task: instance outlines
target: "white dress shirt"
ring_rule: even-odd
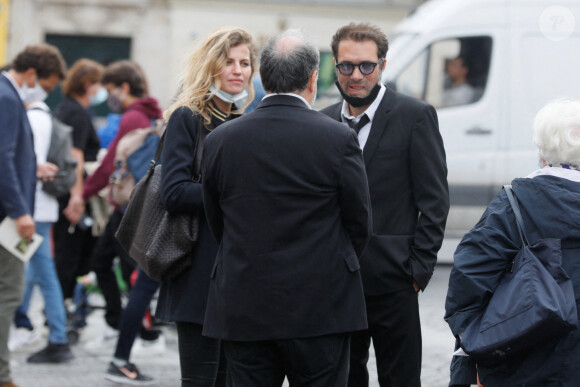
[[[368,138],[372,124],[374,116],[379,105],[385,94],[386,88],[383,84],[380,84],[380,91],[375,99],[363,113],[356,117],[352,116],[349,112],[347,101],[343,101],[341,116],[343,121],[346,125],[346,119],[351,120],[355,123],[358,123],[363,114],[367,114],[369,121],[366,125],[361,128],[358,134],[359,143],[361,148],[364,152],[364,147]]]

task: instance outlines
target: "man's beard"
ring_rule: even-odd
[[[379,83],[376,84],[371,91],[368,96],[364,97],[354,97],[347,95],[341,87],[339,81],[334,82],[345,101],[350,105],[356,108],[370,105],[374,101],[377,96],[379,92],[381,87]]]

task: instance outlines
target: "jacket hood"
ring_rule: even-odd
[[[580,183],[561,177],[546,175],[542,175],[531,178],[524,178],[516,179],[511,183],[519,201],[522,214],[525,220],[533,224],[532,230],[536,229],[539,234],[536,238],[578,239],[577,231],[580,227]],[[535,239],[533,234],[530,239]]]
[[[162,111],[158,104],[157,99],[150,97],[143,97],[138,100],[132,104],[128,107],[127,111],[134,110],[140,111],[148,117],[152,119],[158,119],[162,117]]]

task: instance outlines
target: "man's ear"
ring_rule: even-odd
[[[37,70],[34,68],[28,68],[23,74],[22,80],[23,79],[25,84],[29,87],[34,87],[34,82],[37,78]]]
[[[122,82],[121,87],[122,91],[129,95],[131,94],[131,90],[130,86],[128,82]]]
[[[307,88],[308,88],[308,91],[313,93],[316,90],[318,77],[318,70],[315,70],[311,75],[310,79],[309,80]]]
[[[383,58],[381,65],[381,72],[385,70],[386,66],[386,58]]]

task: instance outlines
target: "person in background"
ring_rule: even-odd
[[[73,299],[77,277],[87,274],[90,269],[90,259],[96,240],[91,231],[83,222],[79,222],[83,216],[91,217],[91,208],[82,201],[83,185],[86,177],[85,163],[96,161],[100,145],[92,120],[92,116],[89,109],[103,102],[107,97],[107,93],[100,82],[104,67],[100,64],[92,60],[84,58],[75,62],[69,70],[62,86],[64,97],[63,101],[56,107],[55,114],[61,121],[73,127],[73,156],[77,161],[77,179],[69,194],[59,198],[59,217],[53,228],[54,241],[55,261],[64,299]]]
[[[36,230],[35,223],[33,219],[35,203],[35,189],[38,176],[46,176],[54,174],[57,170],[56,166],[45,163],[38,165],[35,154],[32,130],[28,120],[24,104],[37,100],[42,91],[52,90],[65,76],[66,64],[60,52],[56,47],[46,44],[28,45],[13,60],[11,69],[2,73],[0,77],[0,149],[0,163],[3,172],[0,181],[0,221],[7,217],[14,220],[17,233],[25,240],[30,241]],[[24,280],[24,263],[0,246],[0,387],[18,387],[11,380],[9,351],[7,344],[12,319],[21,299]]]
[[[225,363],[220,341],[202,336],[210,276],[218,247],[210,232],[203,211],[202,185],[192,181],[196,146],[199,131],[203,131],[207,134],[224,123],[237,117],[254,96],[251,80],[256,68],[256,55],[252,37],[246,30],[234,27],[227,27],[213,31],[198,45],[189,58],[181,83],[182,89],[175,102],[164,114],[168,122],[161,162],[163,167],[162,182],[162,200],[168,212],[173,213],[188,212],[199,216],[199,226],[198,239],[191,254],[192,265],[184,272],[170,281],[162,282],[155,316],[162,320],[175,322],[177,327],[181,373],[181,385],[198,387],[225,386]]]
[[[533,140],[538,149],[540,168],[523,178],[514,179],[511,183],[514,194],[518,201],[530,245],[541,239],[555,238],[562,240],[562,266],[571,279],[576,297],[576,307],[580,310],[580,188],[580,100],[557,100],[544,106],[536,115],[533,126]],[[485,302],[493,291],[510,262],[522,246],[514,214],[506,194],[503,189],[490,204],[479,221],[462,239],[454,254],[454,265],[451,271],[445,307],[445,319],[457,340],[468,325],[485,308]],[[580,335],[577,329],[562,336],[540,344],[531,350],[495,365],[478,364],[468,356],[454,356],[451,365],[451,377],[450,386],[468,386],[477,382],[476,372],[482,386],[577,386],[580,375]]]
[[[148,84],[143,71],[137,63],[129,60],[120,60],[112,63],[105,68],[102,76],[101,83],[106,89],[108,93],[107,104],[113,112],[122,113],[118,131],[107,149],[107,153],[98,168],[85,180],[82,198],[84,202],[109,185],[109,180],[115,169],[114,161],[117,145],[121,138],[135,129],[151,127],[152,121],[161,118],[162,112],[156,99],[149,96]],[[91,260],[91,267],[96,274],[98,285],[104,297],[106,304],[105,318],[107,325],[103,339],[105,343],[112,342],[118,338],[118,331],[122,313],[121,295],[113,267],[114,257],[119,257],[125,283],[130,284],[130,277],[135,267],[135,263],[122,248],[114,236],[123,215],[123,208],[116,203],[110,201],[114,209],[110,217],[104,231],[96,243]]]
[[[228,386],[274,387],[282,385],[285,375],[292,386],[347,386],[350,333],[367,327],[364,297],[358,261],[371,232],[370,203],[362,155],[355,133],[346,127],[311,109],[317,90],[319,52],[300,31],[290,30],[269,40],[262,48],[260,58],[260,74],[267,94],[256,110],[214,130],[206,139],[202,188],[205,211],[210,230],[220,245],[212,271],[203,335],[223,340],[227,364]]]
[[[49,332],[48,343],[47,347],[35,353],[28,358],[28,363],[60,363],[68,361],[74,357],[70,349],[66,332],[67,324],[66,315],[61,288],[51,250],[51,229],[53,224],[58,218],[58,202],[56,198],[43,191],[41,180],[36,184],[34,220],[37,232],[43,237],[43,241],[28,263],[26,270],[25,290],[23,300],[16,313],[15,323],[18,323],[17,315],[28,320],[27,315],[34,285],[38,284],[44,299],[44,312],[46,316]],[[35,152],[39,166],[47,162],[47,156],[51,142],[52,128],[52,116],[49,108],[43,101],[52,89],[44,89],[38,93],[37,100],[27,105],[27,114],[33,133]]]
[[[448,88],[444,89],[442,100],[442,107],[455,106],[471,103],[475,97],[475,88],[468,83],[467,78],[469,72],[469,68],[466,57],[458,56],[448,61],[446,68],[446,72],[451,82]]]
[[[349,387],[368,387],[369,377],[367,366],[371,338],[375,351],[379,386],[420,386],[422,346],[418,299],[418,292],[425,289],[432,275],[443,239],[449,204],[445,151],[439,130],[435,109],[426,103],[394,92],[380,83],[388,46],[387,38],[380,29],[369,24],[350,24],[339,29],[333,37],[331,45],[337,70],[337,86],[344,100],[323,110],[328,116],[346,124],[357,132],[364,157],[372,205],[373,235],[361,259],[361,268],[369,326],[367,330],[357,332],[352,336]]]

